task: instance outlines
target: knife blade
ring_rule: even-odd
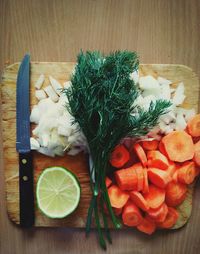
[[[19,68],[17,79],[16,98],[16,149],[19,154],[19,193],[20,221],[20,225],[24,227],[31,227],[34,223],[34,194],[33,173],[32,156],[30,144],[30,97],[29,93],[30,71],[30,55],[26,54],[24,57]]]

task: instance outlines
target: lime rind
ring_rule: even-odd
[[[43,214],[50,218],[63,218],[67,216],[73,212],[77,207],[79,203],[80,199],[81,189],[80,184],[77,178],[72,172],[67,169],[63,167],[59,167],[55,166],[56,167],[49,167],[44,170],[39,177],[36,187],[36,193],[37,203],[38,207]],[[50,204],[47,204],[48,203],[49,196],[54,195],[56,195],[54,191],[55,185],[58,189],[60,184],[60,186],[64,185],[65,179],[64,179],[60,182],[56,179],[60,178],[59,173],[61,173],[62,171],[63,175],[71,181],[71,187],[66,185],[64,189],[61,189],[62,193],[58,196],[55,202],[54,201],[52,206],[51,201],[52,203],[52,198],[51,196]],[[57,202],[58,205],[58,197],[59,197],[60,201],[66,200],[66,197],[68,202],[68,203],[64,204],[64,202],[63,202],[59,202],[59,206],[54,204]],[[48,196],[47,196],[41,199],[41,192],[43,192],[42,196],[45,192],[50,195]],[[50,175],[50,179],[51,179],[50,183],[48,182],[45,177],[47,174]],[[47,207],[45,209],[44,204],[44,199],[46,198],[47,199],[47,203],[46,202]],[[69,187],[68,193],[72,193],[69,195],[67,195],[67,192],[62,192]],[[75,196],[74,200],[71,198]],[[74,188],[70,189],[72,186]],[[41,181],[42,183],[42,188],[41,185]],[[56,174],[58,174],[57,176],[56,178]],[[76,195],[73,194],[76,193]],[[45,183],[46,180],[47,182]],[[64,198],[63,196],[64,193]]]

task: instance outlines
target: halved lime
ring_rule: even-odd
[[[51,167],[45,169],[41,174],[38,180],[36,188],[36,196],[39,209],[47,216],[51,218],[62,218],[70,214],[75,210],[79,203],[80,197],[80,186],[74,174],[68,170],[62,167]]]

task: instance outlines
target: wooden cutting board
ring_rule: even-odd
[[[17,224],[19,224],[19,184],[18,161],[18,155],[15,148],[16,136],[16,81],[19,63],[15,63],[15,64],[8,66],[3,73],[1,89],[2,95],[3,142],[4,156],[4,167],[6,186],[6,199],[8,215],[11,220]],[[36,213],[35,216],[35,226],[58,227],[64,226],[67,227],[85,227],[86,217],[91,195],[89,183],[87,155],[81,154],[74,157],[70,156],[51,158],[45,156],[34,152],[34,184],[36,184],[39,175],[43,169],[49,166],[62,166],[68,168],[76,174],[80,182],[82,190],[80,203],[77,210],[71,215],[63,219],[50,219],[42,215],[35,204]],[[198,79],[195,73],[188,67],[181,65],[164,65],[152,64],[150,65],[140,65],[140,75],[152,75],[156,77],[159,76],[167,78],[176,84],[179,82],[183,81],[185,85],[187,98],[184,103],[184,107],[189,108],[195,108],[198,112],[199,102],[199,93],[200,89]],[[71,72],[75,64],[70,62],[64,63],[31,62],[31,108],[36,102],[34,95],[34,85],[40,74],[44,74],[46,77],[44,85],[45,86],[49,84],[48,75],[52,76],[62,83],[70,79]],[[188,192],[188,199],[180,206],[181,216],[175,228],[183,226],[190,216],[192,207],[192,200],[193,186],[191,186]]]

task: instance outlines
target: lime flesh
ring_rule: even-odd
[[[40,210],[47,216],[51,218],[61,218],[65,217],[70,214],[75,210],[79,203],[80,199],[80,186],[75,176],[71,172],[64,168],[60,167],[51,167],[45,169],[40,176],[37,183],[36,189],[36,193],[37,203]]]

